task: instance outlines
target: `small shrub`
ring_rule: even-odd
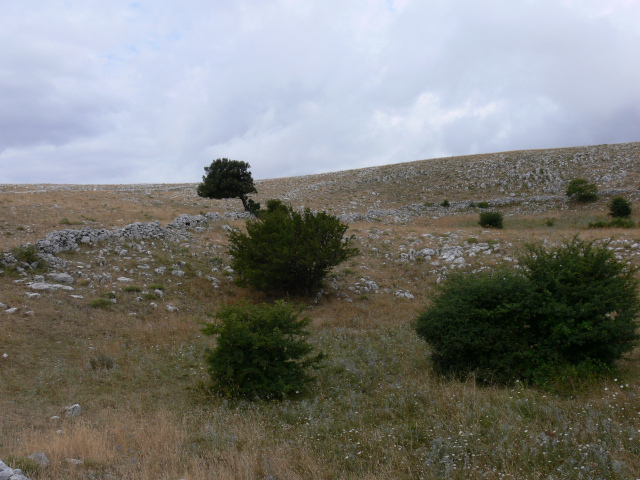
[[[159,297],[156,294],[148,292],[148,293],[143,294],[142,297],[147,300],[155,300]]]
[[[22,247],[18,247],[12,250],[13,257],[20,262],[25,262],[29,264],[35,263],[39,261],[39,253],[37,249],[34,245],[27,245]]]
[[[600,246],[574,239],[550,251],[541,246],[528,246],[526,252],[518,258],[522,269],[508,268],[482,273],[455,272],[440,287],[431,305],[417,317],[415,327],[418,335],[430,344],[435,369],[462,377],[473,373],[482,383],[510,382],[516,379],[524,379],[545,387],[555,386],[562,379],[590,378],[607,371],[624,354],[635,348],[639,339],[636,320],[640,311],[640,301],[637,290],[640,282],[634,275],[637,270],[619,261],[606,245]]]
[[[473,237],[469,237],[466,241],[467,243],[472,244],[477,244],[478,242],[477,238]]]
[[[545,225],[548,227],[552,227],[556,225],[557,219],[552,217],[545,219]]]
[[[477,207],[482,208],[489,208],[489,203],[485,201],[484,201],[477,203]]]
[[[615,218],[628,218],[631,214],[631,203],[622,197],[614,197],[608,206],[609,206],[610,211],[609,215]]]
[[[424,206],[427,207],[432,207],[434,206],[434,202],[429,201],[425,201],[427,202],[424,202]]]
[[[71,224],[70,220],[66,217],[63,217],[59,222],[60,225],[71,225]]]
[[[591,183],[584,179],[573,179],[570,183],[565,194],[573,200],[583,203],[597,201],[597,187],[595,184]]]
[[[22,470],[23,475],[30,477],[34,477],[38,475],[43,468],[36,462],[38,461],[26,457],[14,455],[8,455],[3,461],[12,469],[18,469]]]
[[[126,285],[123,289],[124,292],[141,292],[142,290],[139,286],[129,285],[127,287]]]
[[[498,228],[500,229],[503,228],[503,216],[501,212],[493,211],[489,211],[487,212],[481,212],[480,215],[479,225],[483,227]]]
[[[634,221],[628,218],[621,218],[617,217],[619,218],[614,218],[610,221],[606,221],[600,220],[589,223],[589,228],[635,228],[636,225]]]
[[[115,299],[116,297],[116,296],[115,292],[110,291],[103,293],[102,297],[108,299]]]
[[[230,246],[229,251],[233,258],[230,264],[238,276],[237,283],[242,286],[249,285],[266,292],[282,292],[299,295],[310,295],[319,289],[322,281],[330,269],[356,254],[358,249],[350,247],[353,237],[343,237],[349,225],[342,224],[338,218],[324,212],[314,213],[308,209],[301,213],[287,209],[278,209],[272,213],[264,212],[257,219],[246,222],[247,234],[234,229],[229,235]]]
[[[263,304],[257,305],[245,303],[223,306],[216,316],[220,323],[207,325],[202,332],[207,335],[217,335],[217,347],[208,354],[209,372],[214,383],[215,388],[226,396],[254,398],[277,399],[301,392],[312,379],[308,372],[309,368],[316,368],[322,358],[322,354],[312,355],[313,347],[305,340],[309,333],[306,329],[310,322],[310,318],[298,319],[302,307],[280,301],[273,304]]]
[[[24,226],[20,225],[16,227],[16,230],[19,231],[23,231],[25,230]]]
[[[100,308],[104,309],[108,308],[112,305],[111,301],[105,298],[97,298],[95,299],[90,301],[88,305],[92,308]]]
[[[450,206],[450,202],[446,199],[441,203],[441,206],[446,208]]]
[[[89,361],[89,365],[91,369],[95,371],[98,370],[110,370],[114,368],[115,364],[115,358],[109,355],[101,353],[96,356],[97,357],[92,357]]]
[[[636,225],[634,221],[628,218],[613,218],[610,222],[610,226],[617,228],[635,228]]]

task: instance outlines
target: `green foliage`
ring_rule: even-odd
[[[344,238],[348,225],[342,224],[338,218],[324,212],[314,213],[307,209],[302,213],[287,209],[278,208],[271,213],[262,213],[258,219],[247,221],[247,234],[235,229],[229,235],[230,244],[229,251],[233,258],[230,264],[238,275],[238,284],[242,286],[249,285],[266,292],[282,292],[299,295],[309,295],[319,290],[322,281],[332,267],[357,254],[357,249],[351,247],[352,237]]]
[[[450,275],[446,281],[438,287],[438,293],[429,307],[418,316],[415,327],[418,335],[428,343],[431,349],[431,359],[437,371],[462,376],[474,372],[478,380],[484,382],[504,382],[525,376],[528,356],[526,326],[531,316],[527,299],[532,287],[521,273],[508,270],[500,270],[473,274],[466,272],[456,272]]]
[[[441,203],[441,206],[446,208],[450,206],[450,202],[446,199]]]
[[[605,245],[599,246],[591,242],[584,242],[575,237],[572,241],[566,242],[560,247],[547,252],[542,246],[528,246],[527,253],[520,257],[520,264],[525,267],[528,279],[536,289],[531,299],[536,309],[536,322],[532,327],[541,343],[539,349],[546,348],[545,355],[557,363],[575,365],[587,360],[598,361],[610,366],[625,353],[633,349],[638,340],[636,319],[640,310],[640,303],[637,290],[639,282],[634,275],[636,270],[617,260],[613,252]]]
[[[109,308],[112,304],[112,303],[109,299],[105,298],[97,298],[93,300],[91,300],[88,304],[89,306],[93,308],[100,308],[104,309]]]
[[[116,297],[115,293],[111,291],[110,291],[103,293],[102,297],[108,299],[115,299]]]
[[[615,218],[628,218],[631,214],[631,203],[622,197],[614,197],[608,206],[609,206],[610,211],[609,215]]]
[[[39,261],[39,253],[37,249],[34,245],[25,245],[27,246],[18,247],[13,249],[12,253],[15,259],[20,262],[25,262],[29,264],[35,263]]]
[[[132,285],[128,285],[130,286],[125,286],[123,289],[124,292],[140,292],[142,291],[141,287]]]
[[[489,208],[489,203],[485,201],[484,201],[477,203],[477,207],[482,208]]]
[[[550,218],[545,219],[545,225],[549,227],[552,227],[556,225],[557,219],[552,217],[548,217]]]
[[[610,221],[606,221],[600,220],[589,223],[589,228],[635,228],[636,225],[634,221],[628,218],[614,218]]]
[[[481,212],[480,214],[479,225],[483,227],[498,228],[500,229],[503,228],[503,216],[501,212],[495,211],[488,211],[486,212]]]
[[[18,469],[22,470],[23,475],[30,477],[38,475],[43,468],[34,460],[27,457],[20,456],[14,455],[8,455],[3,461],[12,469]]]
[[[289,206],[288,206],[278,199],[268,199],[266,205],[266,209],[267,213],[273,213],[277,212],[288,213],[293,209]]]
[[[597,187],[595,184],[591,183],[584,179],[573,179],[570,183],[565,194],[573,200],[583,203],[590,202],[597,200]]]
[[[273,304],[263,304],[257,305],[245,303],[223,306],[215,317],[221,322],[214,324],[209,324],[203,330],[204,335],[218,335],[216,348],[210,352],[207,359],[210,374],[216,389],[225,395],[235,397],[278,399],[301,392],[312,379],[308,372],[309,368],[317,368],[323,354],[312,354],[313,348],[305,338],[310,334],[306,329],[310,322],[308,317],[298,319],[302,307],[280,301]]]
[[[607,247],[574,239],[548,252],[541,246],[530,245],[519,260],[522,269],[504,269],[476,274],[461,272],[452,274],[439,290],[431,305],[416,318],[416,332],[431,345],[434,365],[440,371],[462,376],[472,373],[482,382],[508,382],[520,378],[544,386],[553,378],[583,377],[609,369],[616,360],[636,346],[639,338],[636,321],[640,310],[640,301],[637,290],[639,282],[634,276],[635,270],[618,261]]]
[[[197,194],[202,197],[218,199],[233,198],[238,198],[242,201],[245,211],[251,211],[251,208],[259,210],[259,205],[254,202],[250,204],[248,200],[248,194],[258,192],[255,188],[253,179],[249,171],[250,165],[246,162],[224,158],[213,161],[209,167],[204,167],[206,174],[203,178],[203,182],[197,186]]]
[[[115,366],[115,359],[113,356],[101,353],[96,356],[89,359],[89,366],[93,371],[100,370],[112,370]]]

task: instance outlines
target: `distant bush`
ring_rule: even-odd
[[[473,373],[481,382],[509,382],[520,378],[543,386],[553,377],[593,374],[611,367],[616,360],[636,346],[639,338],[636,321],[640,310],[640,301],[637,290],[639,282],[634,275],[636,270],[617,260],[606,245],[598,246],[575,239],[547,252],[542,246],[529,246],[519,260],[522,269],[511,268],[479,273],[456,272],[441,286],[431,305],[416,318],[416,333],[431,345],[434,367],[443,372],[463,376]]]
[[[477,207],[482,208],[489,208],[489,203],[485,201],[484,201],[477,203]]]
[[[610,211],[609,215],[615,218],[628,218],[631,214],[631,203],[622,197],[614,197],[608,206],[609,206]]]
[[[235,229],[229,235],[230,244],[229,251],[233,258],[231,265],[238,276],[237,283],[242,286],[249,285],[266,292],[280,292],[299,295],[309,295],[317,291],[329,270],[357,253],[357,249],[350,246],[354,237],[343,237],[349,225],[341,223],[338,218],[324,212],[314,213],[308,209],[301,213],[287,208],[276,207],[272,212],[261,213],[259,217],[246,223],[247,234]]]
[[[109,299],[105,298],[97,298],[95,299],[90,301],[88,305],[93,308],[100,308],[104,309],[109,308],[112,304],[112,303]]]
[[[614,218],[610,221],[599,220],[589,223],[589,228],[635,228],[636,225],[634,221],[628,218]]]
[[[441,203],[441,206],[446,208],[450,206],[450,202],[446,199]]]
[[[501,212],[493,211],[489,211],[487,212],[481,212],[480,215],[479,225],[483,227],[498,228],[500,229],[503,228],[503,216]]]
[[[591,183],[584,179],[575,179],[570,182],[565,195],[576,201],[584,203],[597,200],[597,187],[595,184]]]
[[[129,286],[125,286],[123,289],[124,292],[140,292],[142,291],[141,287],[132,285],[127,285]]]
[[[552,227],[556,225],[557,219],[552,217],[548,217],[550,218],[545,219],[545,225],[549,227]]]
[[[202,332],[207,335],[217,335],[217,347],[208,354],[209,372],[217,390],[227,396],[272,399],[279,399],[302,391],[312,379],[309,373],[309,368],[317,368],[323,354],[312,354],[313,349],[306,339],[309,333],[306,329],[310,322],[310,318],[298,319],[302,307],[278,301],[271,305],[267,304],[256,305],[245,303],[223,306],[216,316],[220,323],[207,325]]]

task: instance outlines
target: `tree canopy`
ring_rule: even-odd
[[[209,167],[203,167],[206,173],[203,177],[203,181],[198,185],[197,190],[198,195],[202,197],[215,199],[238,198],[242,201],[245,211],[251,211],[247,195],[257,192],[253,179],[249,170],[250,166],[247,162],[223,158],[214,160]]]

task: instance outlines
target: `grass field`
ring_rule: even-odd
[[[312,318],[310,342],[327,357],[310,392],[279,402],[230,400],[211,392],[204,357],[216,340],[201,334],[203,323],[211,322],[220,305],[241,300],[267,301],[262,294],[235,286],[228,271],[227,227],[243,228],[241,219],[211,222],[204,231],[176,240],[133,240],[87,244],[58,255],[66,264],[54,270],[74,276],[73,291],[34,292],[26,283],[49,272],[19,272],[7,270],[0,274],[0,301],[15,313],[0,312],[0,458],[36,479],[420,479],[640,479],[640,350],[621,360],[614,375],[575,385],[559,380],[551,392],[516,383],[508,387],[481,387],[472,380],[451,381],[432,374],[427,345],[413,332],[412,321],[434,293],[434,286],[454,268],[477,269],[512,261],[526,242],[557,244],[578,234],[585,239],[612,239],[611,247],[621,259],[640,266],[640,229],[587,229],[590,221],[607,218],[607,201],[619,192],[634,203],[633,219],[639,223],[640,143],[444,159],[307,177],[258,181],[258,201],[273,198],[338,214],[362,214],[349,224],[361,254],[333,270],[320,297],[308,299],[304,314]],[[240,210],[240,200],[213,201],[196,197],[194,185],[90,186],[0,185],[0,251],[8,251],[43,238],[52,230],[121,227],[129,223],[159,220],[163,226],[179,215]],[[574,205],[562,196],[569,180],[580,176],[596,182],[604,195],[594,204]],[[508,199],[496,208],[506,216],[504,230],[483,229],[477,224],[480,208],[463,203]],[[43,450],[52,464],[39,470],[26,457]],[[67,419],[63,407],[80,403],[83,415]],[[417,253],[426,248],[437,252],[428,258]],[[452,205],[447,208],[438,205],[446,198]],[[373,280],[379,288],[366,287]]]

